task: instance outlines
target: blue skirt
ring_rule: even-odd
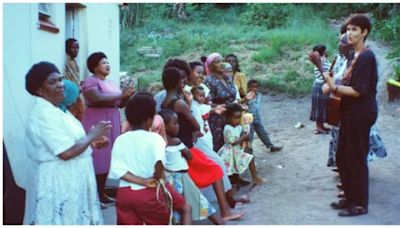
[[[312,103],[311,108],[310,119],[311,121],[315,121],[325,123],[327,122],[327,104],[329,99],[329,95],[324,95],[322,92],[322,87],[323,83],[320,83],[314,82],[312,92]]]

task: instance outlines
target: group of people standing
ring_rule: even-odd
[[[240,176],[249,168],[253,185],[261,184],[266,181],[257,172],[252,145],[254,131],[273,153],[283,148],[272,144],[262,123],[260,109],[260,95],[257,80],[249,80],[240,70],[238,59],[233,53],[223,58],[219,53],[213,53],[199,61],[190,62],[180,59],[170,59],[164,65],[161,78],[164,89],[155,95],[145,92],[134,93],[133,85],[121,88],[106,77],[110,74],[110,66],[104,53],[96,52],[87,57],[87,67],[92,74],[81,82],[79,68],[75,61],[79,48],[78,42],[72,38],[66,41],[66,71],[63,77],[55,65],[49,62],[41,62],[33,65],[26,75],[26,90],[35,98],[26,129],[27,150],[31,158],[37,162],[39,168],[34,172],[35,184],[35,205],[31,224],[103,224],[101,209],[115,201],[118,224],[191,224],[193,220],[208,219],[215,224],[223,224],[228,220],[240,219],[246,213],[235,209],[236,203],[250,203],[248,195],[234,196],[231,184],[239,186],[251,184]],[[330,205],[336,209],[342,209],[338,216],[353,216],[368,213],[368,170],[367,159],[371,127],[375,123],[378,111],[376,101],[377,65],[373,52],[364,45],[371,28],[370,20],[364,15],[354,15],[345,24],[346,32],[341,35],[339,45],[340,55],[333,79],[327,71],[326,48],[319,45],[309,57],[316,66],[318,75],[314,87],[316,107],[320,107],[320,98],[323,94],[334,93],[341,98],[339,127],[333,130],[332,149],[337,147],[335,158],[345,198]],[[115,200],[103,194],[107,177],[120,180]],[[317,119],[317,134],[327,131],[323,125],[324,120]],[[126,124],[121,124],[119,108],[125,108]],[[220,215],[212,204],[215,200],[219,204]],[[324,111],[316,110],[312,116],[324,115]]]
[[[371,49],[366,46],[365,42],[371,30],[371,23],[365,15],[357,14],[350,17],[341,28],[338,47],[339,53],[331,65],[327,59],[326,45],[316,45],[310,57],[311,62],[315,65],[315,73],[316,77],[313,88],[311,119],[316,121],[316,134],[325,134],[331,131],[331,136],[329,151],[328,166],[338,168],[333,171],[339,172],[340,182],[337,187],[342,190],[338,195],[341,200],[330,205],[333,209],[340,209],[339,216],[354,216],[368,213],[368,161],[378,157],[386,157],[386,151],[381,139],[378,135],[375,125],[378,113],[376,97],[378,75],[377,64],[374,54]],[[327,108],[329,96],[334,96],[340,100],[339,123],[331,129],[326,128],[322,125],[327,121]]]
[[[79,44],[74,38],[66,41],[66,63],[64,77],[55,65],[49,62],[40,62],[33,65],[26,75],[26,89],[34,98],[34,105],[26,127],[27,149],[31,158],[37,162],[38,168],[35,174],[35,202],[31,224],[103,224],[101,209],[115,203],[117,211],[117,224],[191,224],[191,221],[207,218],[215,224],[223,224],[227,221],[241,218],[246,212],[234,210],[236,204],[250,202],[248,195],[234,196],[232,185],[242,186],[252,183],[239,176],[249,168],[253,184],[261,184],[266,181],[257,174],[251,142],[255,131],[272,153],[283,148],[273,145],[262,123],[259,108],[260,97],[257,80],[249,80],[240,70],[237,57],[233,54],[226,56],[225,61],[219,53],[213,53],[202,61],[187,62],[180,59],[170,59],[164,66],[162,76],[164,90],[154,95],[143,92],[134,93],[133,85],[121,87],[106,78],[110,73],[110,66],[104,53],[96,52],[87,57],[87,68],[92,74],[82,81],[76,58],[79,52]],[[104,189],[107,178],[120,179],[116,199],[106,196]],[[125,108],[126,123],[121,125],[120,108]],[[254,121],[245,123],[241,118],[244,114],[252,116]],[[219,204],[220,216],[210,202],[215,202]]]

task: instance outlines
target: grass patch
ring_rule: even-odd
[[[268,78],[262,78],[258,80],[260,84],[261,88],[267,88],[270,90],[281,93],[287,93],[291,97],[296,97],[305,95],[310,93],[311,89],[314,79],[310,77],[304,77],[296,71],[292,70],[293,71],[289,71],[285,74],[278,75],[274,75]]]
[[[200,4],[188,9],[190,20],[185,22],[154,16],[145,20],[145,26],[121,30],[121,70],[140,78],[140,87],[144,88],[154,81],[160,81],[162,68],[167,59],[174,57],[181,57],[188,61],[199,60],[201,55],[207,55],[213,52],[218,52],[223,55],[234,53],[238,55],[242,71],[250,78],[260,79],[261,86],[277,92],[287,93],[292,96],[298,96],[310,93],[313,79],[311,65],[305,57],[314,45],[321,43],[325,44],[331,53],[336,53],[337,33],[331,30],[325,17],[315,12],[311,16],[308,12],[314,12],[306,5],[296,6],[296,10],[290,15],[284,26],[268,29],[264,26],[248,25],[242,24],[239,19],[244,7],[231,7],[225,10],[216,9],[210,4]],[[141,55],[136,51],[143,46],[162,48],[164,53],[158,58],[149,58]]]

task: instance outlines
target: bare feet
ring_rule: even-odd
[[[242,195],[236,199],[236,202],[247,203],[251,202],[250,201],[250,199],[248,195],[249,194],[246,194]]]
[[[253,184],[255,185],[262,184],[266,182],[266,180],[260,177],[256,177],[252,179]]]
[[[241,211],[237,213],[236,213],[231,210],[229,214],[228,215],[222,216],[222,218],[224,221],[233,220],[237,220],[241,218],[246,212],[247,211]]]

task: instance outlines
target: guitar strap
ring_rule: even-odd
[[[357,62],[359,56],[364,52],[370,49],[366,47],[364,47],[364,48],[357,56],[353,55],[351,62],[349,60],[350,64],[346,70],[343,77],[342,82],[343,85],[349,85],[350,83],[351,75],[352,77],[352,72]]]

